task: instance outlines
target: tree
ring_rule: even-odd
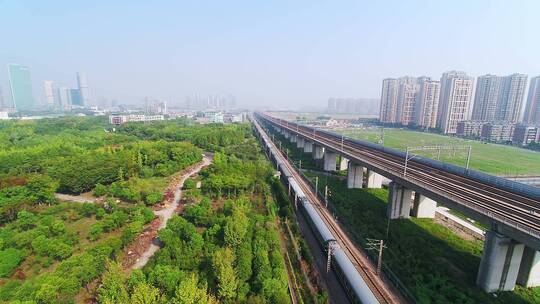
[[[192,273],[182,280],[179,285],[176,289],[175,296],[172,302],[174,304],[208,304],[213,303],[216,301],[212,296],[207,294],[207,287],[204,283],[200,288],[198,285],[198,280],[196,275]]]
[[[234,256],[230,248],[224,248],[216,251],[213,257],[212,262],[218,283],[218,293],[220,297],[225,300],[230,300],[236,298],[237,285],[238,285],[235,272],[232,266],[234,262]]]
[[[233,212],[232,216],[228,217],[227,222],[224,228],[224,235],[225,243],[231,247],[236,248],[244,239],[249,225],[249,221],[246,216],[244,210],[236,204],[233,208]]]
[[[158,289],[148,284],[144,283],[139,283],[134,289],[131,295],[130,303],[135,304],[160,304],[166,302],[164,297],[163,297]]]
[[[106,265],[106,271],[103,275],[102,280],[102,284],[98,291],[98,303],[129,303],[129,298],[128,293],[125,286],[126,279],[122,269],[121,265],[116,262],[108,261]]]
[[[50,204],[56,202],[54,195],[59,186],[58,182],[54,180],[50,177],[46,175],[42,175],[34,174],[29,177],[26,187],[31,198],[34,203],[45,203]]]

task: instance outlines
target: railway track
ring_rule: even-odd
[[[412,160],[408,162],[406,179],[419,185],[441,196],[453,199],[457,202],[497,220],[513,223],[518,229],[535,236],[540,237],[540,203],[536,200],[487,184],[482,183],[473,179],[433,168],[425,164]],[[403,178],[404,166],[404,158],[380,151],[352,142],[347,139],[299,126],[291,126],[286,122],[267,116],[266,118],[281,127],[290,131],[295,132],[314,142],[320,142],[334,150],[349,155],[384,171]]]
[[[368,259],[356,246],[342,229],[317,196],[312,191],[311,187],[289,162],[283,152],[276,147],[274,143],[270,141],[273,147],[278,151],[285,165],[294,177],[299,186],[305,194],[327,226],[335,237],[339,245],[345,252],[358,272],[380,303],[399,303],[403,302],[399,297],[396,292],[391,289],[374,271],[374,267]]]

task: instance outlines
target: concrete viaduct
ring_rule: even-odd
[[[387,215],[390,219],[405,219],[411,216],[427,218],[434,218],[437,202],[459,211],[471,218],[492,228],[486,233],[483,254],[477,278],[477,285],[487,292],[513,290],[516,284],[528,287],[540,286],[540,191],[535,188],[470,170],[422,158],[408,161],[406,174],[404,170],[404,153],[396,150],[385,148],[369,143],[353,140],[339,135],[275,118],[262,113],[255,113],[256,120],[276,130],[306,153],[311,153],[314,159],[322,161],[324,170],[333,172],[337,167],[337,156],[340,156],[339,168],[347,171],[347,184],[349,188],[381,188],[383,177],[390,179]]]

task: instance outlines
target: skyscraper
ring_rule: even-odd
[[[5,108],[6,106],[4,101],[3,92],[2,94],[2,89],[0,86],[0,110]]]
[[[527,75],[517,73],[502,78],[501,89],[499,100],[496,109],[496,115],[495,119],[498,121],[502,121],[512,123],[518,122],[525,91],[527,79]]]
[[[499,102],[501,90],[502,77],[494,75],[486,74],[478,77],[472,115],[471,119],[479,121],[494,121],[496,117],[496,110]]]
[[[381,98],[379,118],[382,123],[397,123],[397,103],[398,91],[399,83],[397,79],[391,78],[383,79]]]
[[[55,105],[57,100],[55,86],[53,81],[49,80],[45,80],[44,83],[44,90],[45,94],[46,102],[48,106],[53,106]]]
[[[78,90],[80,94],[81,103],[80,105],[82,106],[89,105],[90,101],[90,98],[88,85],[87,81],[86,74],[78,72],[77,73],[77,78]]]
[[[458,122],[468,119],[468,114],[471,97],[473,89],[473,78],[469,76],[465,73],[460,71],[450,71],[443,74],[440,81],[441,85],[439,107],[437,123],[437,127],[445,134],[455,134],[457,131],[457,126]]]
[[[397,109],[396,118],[396,122],[406,126],[407,125],[414,123],[415,101],[417,96],[418,90],[417,82],[416,78],[412,77],[405,76],[398,79],[399,84],[398,86]]]
[[[59,102],[60,106],[64,108],[70,105],[71,105],[70,94],[70,89],[66,87],[61,87],[59,88],[58,89],[58,94]]]
[[[540,126],[540,76],[532,78],[530,82],[528,97],[524,115],[523,122],[527,124],[532,124]]]
[[[31,79],[30,75],[30,71],[28,67],[16,64],[9,64],[8,67],[10,86],[11,90],[11,94],[13,102],[15,108],[20,111],[31,110],[35,110],[35,104],[32,89]]]
[[[69,89],[69,97],[70,103],[71,105],[80,106],[84,106],[83,101],[80,90],[78,89]]]
[[[436,128],[437,114],[439,105],[440,89],[440,82],[438,81],[432,80],[428,77],[420,77],[418,80],[418,89],[419,89],[415,103],[415,112],[414,119],[416,124],[421,127],[428,128]]]

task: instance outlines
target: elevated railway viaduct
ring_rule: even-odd
[[[348,171],[347,184],[349,188],[381,188],[382,176],[390,179],[387,215],[390,219],[407,218],[412,215],[419,217],[433,217],[437,203],[445,205],[491,228],[486,234],[483,253],[476,283],[487,292],[510,290],[517,284],[529,287],[540,285],[540,189],[494,176],[418,156],[408,160],[405,171],[406,153],[370,143],[356,140],[340,135],[272,117],[263,113],[255,113],[255,118],[266,127],[271,127],[282,134],[306,153],[311,153],[314,159],[322,161],[326,171],[336,170],[338,155],[341,160],[339,167]]]

